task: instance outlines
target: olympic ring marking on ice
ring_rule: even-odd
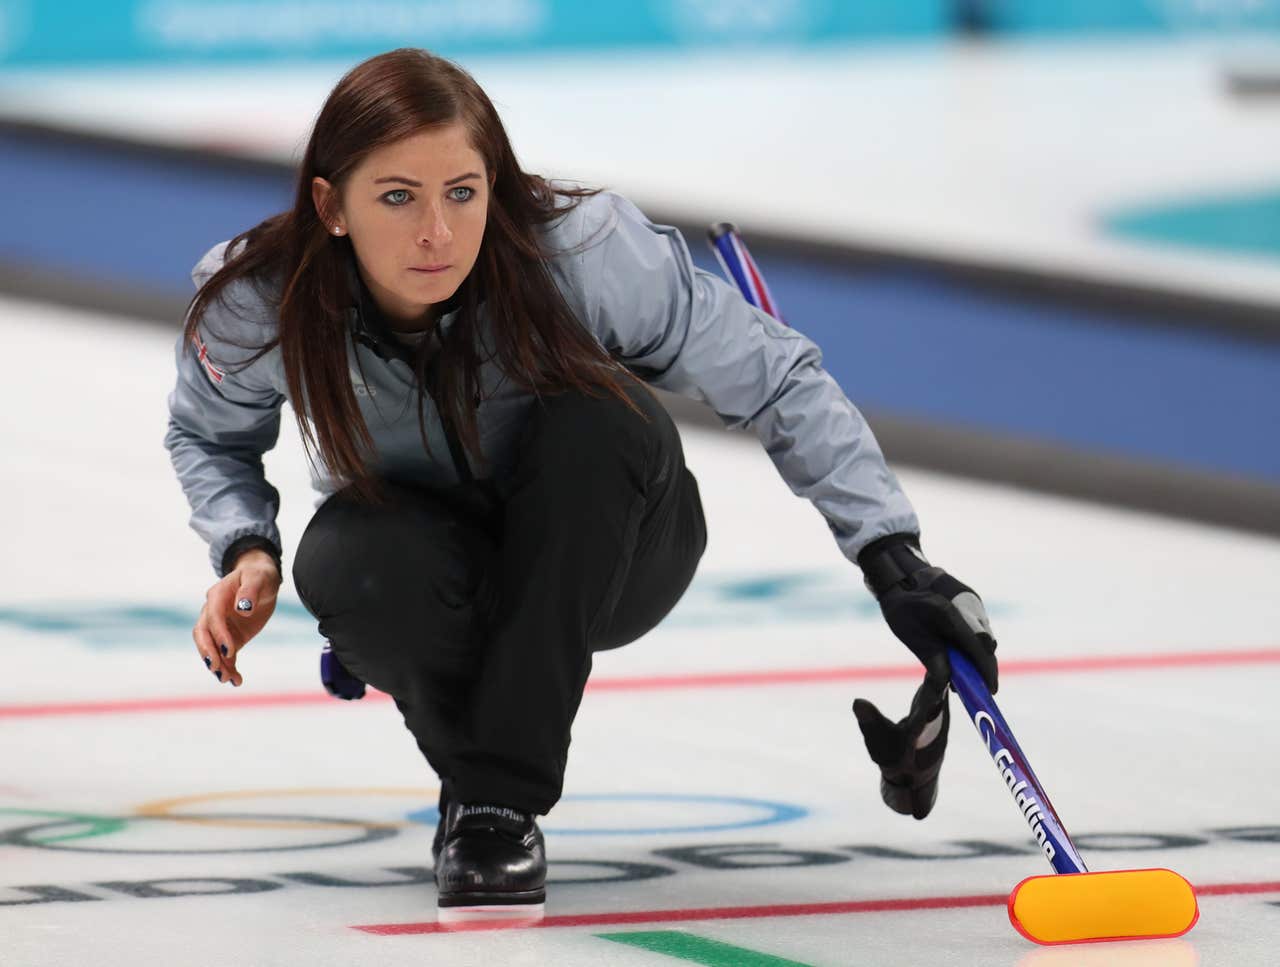
[[[175,821],[216,827],[286,829],[295,828],[313,828],[321,824],[294,821],[258,823],[247,821],[229,821],[218,814],[200,815],[173,813],[173,809],[186,805],[232,799],[253,799],[271,796],[349,796],[376,795],[421,797],[430,800],[438,797],[439,789],[413,787],[361,788],[328,787],[271,789],[207,793],[147,802],[135,807],[135,815],[151,818],[165,818]],[[417,825],[410,820],[401,821],[361,823],[367,827],[398,830]]]
[[[271,847],[242,847],[223,849],[121,849],[56,846],[51,844],[71,837],[58,837],[46,840],[35,839],[36,832],[68,824],[66,820],[34,824],[0,832],[0,845],[7,844],[21,847],[92,853],[136,855],[202,855],[291,852],[305,850],[359,845],[394,837],[400,829],[389,824],[377,824],[354,820],[330,817],[286,816],[266,816],[268,820],[287,819],[306,824],[345,827],[361,827],[362,835],[345,840],[333,842]],[[166,821],[172,817],[131,816],[123,819]],[[236,818],[253,819],[264,814],[226,814],[223,818]]]
[[[584,801],[623,802],[628,801],[657,802],[706,803],[722,805],[746,806],[766,810],[763,817],[717,824],[667,827],[565,828],[544,827],[544,832],[549,835],[656,835],[672,833],[700,833],[749,828],[793,821],[808,816],[808,810],[790,804],[757,799],[708,795],[660,794],[570,794],[562,797],[562,801]],[[435,825],[439,815],[436,807],[428,807],[408,815],[409,819],[427,825]]]
[[[0,832],[0,843],[34,848],[115,854],[186,855],[268,852],[284,852],[362,844],[392,837],[405,828],[423,824],[436,825],[439,813],[434,806],[409,814],[404,821],[387,822],[301,815],[249,813],[184,814],[172,811],[189,804],[223,800],[241,800],[273,796],[310,796],[373,795],[435,798],[437,790],[417,788],[325,788],[245,790],[194,795],[142,803],[132,815],[115,817],[47,810],[0,809],[0,813],[58,817],[54,820]],[[130,821],[141,819],[240,829],[363,829],[361,836],[335,842],[288,846],[190,850],[100,849],[55,845],[71,840],[108,835],[124,830]],[[755,827],[792,821],[808,815],[808,811],[792,804],[739,797],[653,793],[649,794],[570,794],[562,798],[568,801],[601,802],[670,802],[744,806],[764,810],[764,815],[737,821],[705,825],[654,827],[548,828],[546,832],[561,835],[644,835],[709,832]],[[39,832],[77,824],[87,824],[87,830],[40,838]]]
[[[32,815],[46,817],[59,817],[67,822],[88,824],[90,828],[86,831],[52,838],[46,842],[56,842],[64,840],[86,838],[111,834],[120,831],[128,824],[125,818],[66,812],[65,811],[12,808],[0,808],[0,814]],[[0,843],[5,841],[5,831],[0,830]]]

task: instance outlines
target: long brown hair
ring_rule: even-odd
[[[278,333],[267,343],[239,347],[255,350],[246,366],[279,344],[288,388],[309,460],[316,450],[328,470],[350,480],[357,495],[377,502],[383,495],[367,464],[374,444],[355,397],[348,365],[348,309],[356,298],[348,280],[349,238],[332,235],[313,204],[312,181],[316,175],[329,181],[340,194],[345,178],[371,151],[427,128],[461,122],[493,178],[484,236],[475,265],[456,293],[460,312],[442,339],[433,396],[441,416],[470,453],[481,459],[475,408],[478,390],[477,309],[482,298],[492,322],[494,353],[502,372],[520,387],[540,395],[576,389],[593,396],[607,390],[639,412],[622,387],[626,372],[578,321],[548,271],[536,230],[600,189],[553,187],[542,177],[521,171],[497,111],[475,80],[456,64],[417,48],[399,48],[355,65],[334,87],[319,114],[300,165],[292,208],[272,216],[229,241],[228,256],[243,242],[247,244],[203,284],[188,307],[185,335],[188,345],[207,309],[230,283],[248,278],[277,305]],[[427,439],[422,403],[428,382],[422,353],[418,354],[419,423],[424,449]],[[277,287],[261,285],[269,277]]]

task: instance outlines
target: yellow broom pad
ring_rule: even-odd
[[[1038,876],[1021,881],[1010,895],[1008,906],[1010,920],[1018,931],[1034,942],[1045,944],[1175,937],[1186,933],[1197,922],[1199,911],[1193,888],[1183,877],[1167,869],[1136,870]]]

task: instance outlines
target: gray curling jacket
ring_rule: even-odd
[[[653,223],[625,197],[608,191],[586,198],[544,229],[552,276],[577,318],[614,357],[649,384],[708,404],[728,428],[752,428],[792,492],[811,501],[826,520],[843,554],[852,561],[869,542],[893,533],[920,533],[917,517],[864,418],[821,365],[821,351],[809,338],[750,305],[730,283],[693,265],[685,240],[675,228]],[[179,338],[175,349],[177,376],[164,443],[192,510],[191,526],[207,542],[215,573],[224,575],[241,549],[268,542],[278,556],[282,541],[276,523],[279,494],[263,475],[262,454],[276,445],[287,387],[278,345],[247,367],[240,367],[253,353],[227,341],[261,345],[275,336],[275,322],[269,300],[246,279],[229,285],[198,326],[199,343]],[[471,474],[459,468],[430,396],[424,402],[429,450],[424,450],[419,432],[414,372],[406,350],[389,337],[353,267],[349,271],[360,295],[350,310],[349,366],[357,399],[376,447],[371,469],[380,476],[426,486],[450,487]],[[477,424],[486,465],[476,476],[501,475],[511,466],[518,434],[535,398],[505,380],[494,362],[483,363]],[[192,278],[198,289],[224,261],[227,241],[212,247],[193,268]],[[344,484],[312,466],[312,482],[321,500]],[[458,314],[456,309],[442,315],[438,326],[445,331]],[[480,333],[489,325],[480,303]]]

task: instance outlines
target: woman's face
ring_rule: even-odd
[[[472,148],[461,122],[422,131],[371,152],[350,174],[328,224],[330,232],[349,235],[363,281],[390,322],[398,329],[423,329],[435,321],[430,306],[447,300],[465,279],[476,261],[485,229],[491,180],[481,155]],[[334,187],[318,176],[312,182],[314,204],[321,213]]]

